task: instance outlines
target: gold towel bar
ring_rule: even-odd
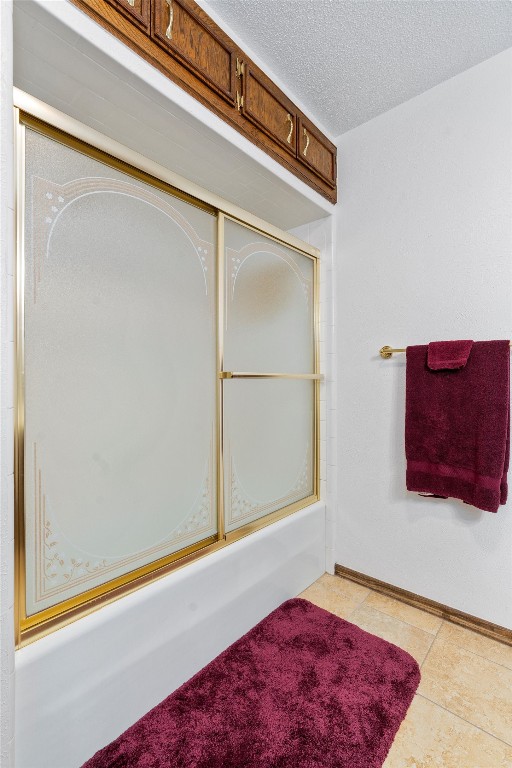
[[[384,359],[388,359],[392,357],[393,354],[406,352],[406,348],[392,348],[386,345],[382,347],[379,351],[380,356]],[[510,345],[512,348],[512,341]]]
[[[401,353],[406,351],[406,348],[392,348],[386,345],[381,348],[379,352],[380,356],[384,359],[389,359],[395,353]]]

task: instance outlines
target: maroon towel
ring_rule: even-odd
[[[455,369],[464,367],[468,359],[473,343],[473,341],[467,340],[462,340],[458,341],[432,342],[428,344],[428,355],[427,362],[428,366],[431,370],[450,369]]]
[[[500,504],[505,504],[507,497],[507,473],[509,461],[510,431],[510,341],[473,342],[464,367],[432,370],[428,365],[428,345],[407,347],[405,440],[407,464],[407,489],[421,493],[457,498],[485,511],[496,512]],[[439,360],[461,360],[449,350],[447,356],[438,347],[435,351]]]

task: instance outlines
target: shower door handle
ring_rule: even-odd
[[[292,379],[315,380],[323,380],[323,375],[315,373],[301,374],[271,373],[240,372],[222,371],[218,373],[221,380],[230,379],[268,379]]]

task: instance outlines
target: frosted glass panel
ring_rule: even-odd
[[[312,259],[228,219],[225,223],[225,287],[226,293],[224,359],[224,369],[229,371],[307,373],[314,372],[313,322],[314,314],[313,263]]]
[[[211,536],[216,532],[215,397],[215,216],[27,128],[26,157],[25,278],[25,502],[27,615],[37,612]]]
[[[230,531],[313,494],[314,487],[314,382],[307,380],[266,379],[260,380],[232,380],[224,381],[224,481],[226,530]]]

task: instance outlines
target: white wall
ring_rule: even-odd
[[[334,573],[335,557],[334,545],[335,539],[337,497],[336,479],[337,453],[336,416],[337,399],[336,392],[336,379],[337,373],[335,340],[336,336],[335,301],[335,268],[334,264],[336,227],[334,217],[305,224],[290,231],[292,234],[318,248],[321,253],[319,303],[320,308],[319,337],[319,349],[320,367],[323,377],[320,387],[320,496],[326,505],[326,548],[325,565],[327,573]]]
[[[14,272],[14,215],[12,85],[13,72],[11,51],[12,47],[12,1],[0,2],[0,309],[0,328],[1,332],[0,355],[0,571],[0,765],[4,768],[11,768],[14,764],[13,757],[14,715],[13,711],[14,691],[14,624],[13,617],[14,592],[13,542],[14,532],[13,491],[14,456],[13,451],[13,409],[14,403],[13,380],[13,346],[14,331],[12,315],[14,292],[13,276]]]
[[[405,365],[404,355],[383,361],[377,351],[385,344],[402,347],[438,339],[471,338],[478,340],[512,337],[512,50],[506,51],[338,138],[341,201],[338,207],[337,295],[338,299],[338,499],[336,561],[343,565],[512,629],[512,502],[493,515],[457,502],[422,498],[405,490],[404,423]]]

